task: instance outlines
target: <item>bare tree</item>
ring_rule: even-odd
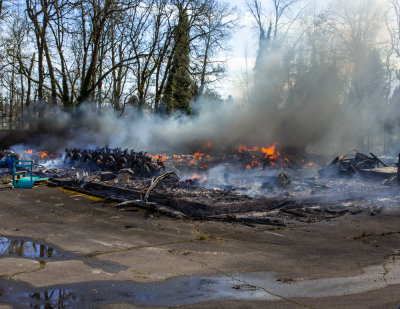
[[[137,107],[141,112],[145,106],[147,93],[150,85],[150,79],[156,68],[157,64],[157,59],[156,50],[160,40],[162,40],[161,35],[162,28],[165,18],[166,3],[163,1],[153,1],[152,3],[142,6],[140,11],[136,14],[131,16],[130,22],[131,26],[128,36],[132,53],[136,63],[130,67],[135,78],[135,88],[137,95]]]
[[[259,33],[259,48],[256,63],[256,68],[261,60],[263,53],[271,46],[270,42],[278,38],[279,31],[281,28],[281,21],[284,16],[292,11],[292,9],[302,0],[269,0],[271,8],[270,13],[266,13],[266,9],[262,7],[261,1],[257,0],[247,0],[247,6],[255,20]],[[289,17],[289,25],[285,31],[287,33],[290,27],[297,18],[300,13],[296,13],[294,16]]]
[[[141,110],[147,108],[158,111],[173,62],[175,49],[176,28],[179,18],[178,11],[186,10],[188,18],[188,46],[185,47],[189,55],[187,72],[200,89],[219,79],[224,70],[223,61],[216,60],[217,53],[227,47],[225,43],[235,23],[228,6],[219,4],[218,0],[134,0],[28,0],[15,2],[0,0],[0,18],[6,16],[5,9],[19,16],[25,23],[25,30],[18,33],[12,31],[12,18],[3,18],[8,33],[3,37],[14,37],[15,46],[0,54],[0,79],[4,84],[7,76],[7,87],[13,86],[14,91],[13,102],[18,101],[18,106],[22,109],[31,104],[33,100],[45,101],[62,106],[67,109],[78,105],[85,101],[96,102],[93,107],[109,104],[122,113],[126,104],[130,102]],[[11,41],[1,47],[10,46]]]
[[[194,60],[195,69],[194,74],[198,79],[199,92],[201,93],[208,83],[216,82],[225,70],[223,61],[217,59],[217,55],[221,52],[227,50],[228,46],[228,41],[231,37],[232,29],[235,29],[238,18],[236,10],[231,8],[226,4],[221,4],[216,1],[209,1],[205,9],[202,18],[195,24],[195,33],[198,34],[198,42],[193,42],[193,47],[195,54],[195,62]]]
[[[82,29],[83,33],[84,55],[82,66],[82,71],[80,89],[78,99],[77,98],[79,104],[85,101],[91,96],[98,85],[96,81],[96,68],[98,64],[99,57],[99,53],[104,42],[101,39],[104,34],[108,20],[112,20],[114,14],[123,8],[121,6],[117,1],[109,0],[105,0],[103,4],[102,2],[97,0],[92,0],[88,3],[84,2],[80,2],[79,5],[81,11]],[[89,23],[89,29],[86,28],[87,23]],[[85,19],[89,16],[89,22]],[[90,49],[90,56],[89,53],[89,47]]]
[[[10,15],[9,8],[12,4],[11,0],[0,0],[0,21],[2,21],[6,19],[6,17]]]
[[[55,47],[59,57],[59,65],[52,70],[53,74],[51,77],[54,83],[57,87],[57,95],[61,100],[64,107],[71,107],[73,103],[69,91],[69,81],[70,79],[67,61],[65,55],[65,43],[68,39],[68,33],[70,29],[71,18],[69,16],[73,8],[70,4],[68,0],[63,0],[54,2],[54,13],[49,23],[49,28],[50,28]],[[56,78],[54,71],[61,75],[61,84],[60,82],[60,78]]]
[[[54,77],[54,70],[51,61],[46,35],[49,22],[54,3],[52,0],[46,0],[42,1],[36,0],[26,0],[26,11],[29,18],[33,25],[34,34],[35,34],[38,59],[38,98],[41,102],[44,98],[45,71],[44,58],[46,58],[50,76],[51,76],[51,85],[52,101],[54,105],[56,102],[56,91]]]
[[[3,2],[5,1],[1,0],[0,1],[0,18],[3,18]]]

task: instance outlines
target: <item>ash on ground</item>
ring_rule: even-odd
[[[144,152],[124,151],[101,148],[94,151],[67,150],[63,158],[42,158],[34,163],[34,176],[49,177],[49,185],[62,186],[104,196],[112,196],[128,208],[133,205],[161,209],[167,214],[181,217],[237,221],[249,224],[254,223],[280,225],[290,224],[291,220],[310,222],[332,219],[339,216],[366,213],[373,216],[388,211],[400,203],[400,194],[397,175],[398,169],[393,159],[385,162],[374,155],[369,156],[358,153],[336,158],[329,164],[322,167],[316,161],[312,164],[282,165],[274,165],[251,168],[241,162],[238,156],[227,157],[209,156],[206,163],[199,155],[187,156],[171,156],[168,161],[161,155],[153,156]],[[10,168],[1,168],[0,173],[0,180],[5,188],[12,183],[12,172]]]

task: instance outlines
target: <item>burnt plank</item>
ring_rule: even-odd
[[[236,213],[256,211],[267,210],[271,211],[277,209],[295,204],[295,200],[285,197],[273,197],[273,198],[242,201],[226,203],[217,203],[208,205],[207,214],[210,215],[214,215],[230,213]]]
[[[384,167],[388,167],[385,163],[381,161],[378,157],[371,152],[370,151],[371,156]]]
[[[391,177],[397,174],[397,168],[395,167],[380,167],[382,168],[365,169],[361,169],[359,172],[362,176],[371,178],[386,179]]]
[[[348,192],[345,194],[332,194],[316,195],[304,197],[274,197],[262,199],[249,199],[244,201],[224,202],[216,202],[212,198],[199,201],[198,199],[185,197],[177,197],[155,192],[149,198],[149,202],[159,206],[164,206],[193,217],[203,217],[227,214],[242,213],[256,211],[269,211],[279,209],[286,207],[298,207],[304,205],[327,205],[344,201],[356,200],[364,197],[359,194],[353,194]],[[88,182],[83,189],[78,187],[78,191],[87,193],[91,192],[101,196],[111,196],[122,201],[129,201],[142,200],[142,194],[141,190],[124,188],[93,182]]]

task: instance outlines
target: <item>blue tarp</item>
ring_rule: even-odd
[[[13,168],[13,162],[15,159],[15,155],[9,154],[8,155],[0,160],[0,167],[4,167]]]
[[[44,178],[34,177],[26,176],[28,177],[23,177],[19,179],[16,183],[15,187],[18,188],[32,188],[36,182],[44,181],[48,180],[48,178]]]

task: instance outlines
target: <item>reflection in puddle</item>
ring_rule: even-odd
[[[71,290],[61,289],[51,290],[33,293],[26,293],[23,297],[29,297],[30,308],[43,309],[48,309],[75,308],[78,303],[80,302],[80,298],[75,295]]]
[[[4,237],[0,237],[0,256],[15,256],[29,258],[50,258],[54,257],[58,255],[57,251],[51,247],[41,244],[36,243],[31,241],[27,241],[19,239],[11,240]]]
[[[96,308],[112,304],[131,304],[144,307],[173,307],[186,306],[203,302],[209,302],[229,300],[234,301],[276,301],[284,299],[290,302],[295,298],[311,298],[328,297],[360,294],[394,285],[400,284],[400,261],[387,261],[385,273],[381,264],[365,268],[363,274],[352,277],[344,277],[317,279],[298,281],[277,280],[274,274],[269,272],[259,272],[243,274],[237,274],[233,276],[215,275],[188,277],[176,277],[165,281],[148,283],[129,281],[90,281],[58,286],[46,287],[44,291],[32,292],[36,289],[29,285],[23,285],[12,280],[6,282],[13,283],[12,289],[3,290],[3,296],[10,303],[32,308],[46,309],[65,308]],[[310,307],[305,303],[303,307]],[[0,287],[2,282],[0,277]]]

